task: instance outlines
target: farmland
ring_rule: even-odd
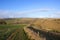
[[[28,40],[28,38],[23,30],[23,27],[27,25],[0,25],[0,40]]]
[[[11,19],[1,19],[0,22],[0,40],[38,40],[36,39],[41,40],[60,40],[60,19],[48,18],[14,18],[16,19],[13,18]]]

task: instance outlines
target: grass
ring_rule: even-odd
[[[13,40],[11,39],[16,40],[20,40],[18,39],[24,40],[28,40],[28,38],[25,33],[23,29],[24,26],[27,26],[25,25],[20,25],[16,24],[18,25],[0,25],[0,40],[7,40],[11,35],[11,34],[15,33],[12,37],[10,40]],[[18,31],[16,33],[15,32],[17,29]]]
[[[50,19],[48,18],[48,19],[43,19],[43,18],[42,19],[38,19],[36,20],[33,18],[32,19],[28,18],[26,19],[26,18],[22,18],[22,19],[8,19],[8,20],[5,20],[7,24],[6,25],[0,25],[0,40],[7,40],[11,36],[12,38],[10,38],[10,40],[29,40],[26,34],[24,31],[23,28],[25,26],[31,23],[30,22],[32,22],[33,21],[33,22],[31,26],[33,26],[34,28],[37,28],[37,29],[47,30],[47,31],[50,31],[49,29],[51,29],[51,32],[57,32],[57,33],[60,33],[60,19]],[[14,35],[12,35],[13,33]],[[16,30],[18,30],[16,31]],[[35,20],[35,21],[34,20]],[[23,25],[22,25],[23,24]],[[12,35],[12,36],[11,35]]]

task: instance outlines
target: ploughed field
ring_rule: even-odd
[[[2,25],[4,24],[0,25],[0,40],[28,40],[28,38],[25,33],[23,29],[24,26],[27,26],[25,25],[21,25],[23,24],[19,25],[20,24],[12,25],[13,24],[9,25]]]

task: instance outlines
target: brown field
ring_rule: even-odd
[[[41,29],[50,30],[48,29],[59,31],[60,33],[60,19],[53,19],[49,18],[51,19],[38,19],[35,23],[34,21],[34,26],[35,26]]]
[[[57,18],[55,19],[55,18],[14,18],[14,19],[12,18],[12,19],[0,19],[0,26],[2,24],[2,25],[12,25],[13,24],[13,25],[28,25],[26,27],[23,27],[24,28],[24,30],[26,33],[29,39],[31,39],[31,40],[37,40],[38,39],[38,40],[60,40],[60,19],[57,19]],[[17,35],[21,35],[21,32],[19,30],[21,30],[21,28],[20,29],[18,29],[7,38],[7,40],[13,40],[13,38],[15,38],[15,40],[16,40],[16,38],[18,38],[19,36],[16,37],[15,35],[16,35],[16,33],[17,33]],[[12,37],[13,36],[13,38]],[[0,29],[1,30],[1,29]],[[18,32],[18,33],[17,32]],[[24,37],[25,37],[25,36]],[[23,38],[23,37],[22,38]]]

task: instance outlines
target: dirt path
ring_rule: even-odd
[[[28,27],[28,29],[29,29],[34,32],[34,33],[39,34],[40,37],[42,38],[46,38],[46,40],[60,40],[60,35],[56,35],[56,34],[51,32],[47,32],[43,30],[39,30],[32,27]]]
[[[28,37],[30,40],[43,40],[42,38],[40,38],[40,36],[36,33],[30,29],[25,27],[24,30],[28,36]],[[45,40],[45,39],[44,40]]]

